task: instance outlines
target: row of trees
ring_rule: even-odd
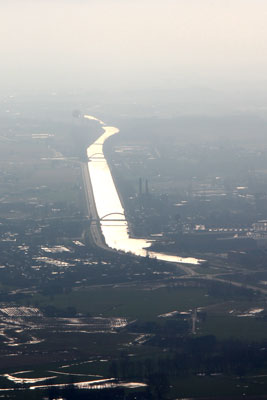
[[[120,379],[131,379],[146,380],[153,375],[167,375],[171,377],[187,376],[193,374],[204,373],[207,375],[214,373],[219,373],[242,376],[253,371],[266,367],[267,363],[266,356],[266,351],[261,350],[267,348],[267,343],[250,343],[232,339],[221,341],[217,341],[215,337],[211,335],[197,338],[187,338],[173,339],[156,336],[150,340],[152,345],[159,345],[166,347],[172,342],[173,349],[172,356],[168,355],[157,358],[150,358],[135,360],[128,357],[123,357],[117,361],[113,361],[110,368],[110,375]]]

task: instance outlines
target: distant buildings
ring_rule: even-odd
[[[257,222],[252,224],[253,231],[258,232],[267,232],[267,220],[261,220]]]

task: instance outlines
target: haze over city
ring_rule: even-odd
[[[267,0],[48,0],[0,0],[0,362],[0,397],[5,399],[50,400],[108,399],[125,400],[244,400],[267,399],[267,92]]]
[[[266,95],[264,89],[267,79],[266,23],[267,7],[265,0],[217,0],[178,0],[141,0],[132,1],[112,0],[90,0],[20,1],[12,0],[7,2],[1,0],[1,67],[0,86],[3,92],[11,91],[40,93],[50,91],[78,92],[76,90],[91,91],[115,91],[117,97],[126,91],[142,91],[142,95],[150,96],[150,90],[164,90],[167,103],[179,89],[188,102],[203,98],[207,105],[212,102],[224,108],[228,103],[228,109],[235,111],[246,108],[257,111],[266,107]]]

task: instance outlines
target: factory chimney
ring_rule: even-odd
[[[140,176],[139,181],[139,195],[141,198],[142,194],[142,179]]]
[[[149,193],[148,180],[149,179],[146,179],[145,184],[145,192],[147,196]]]

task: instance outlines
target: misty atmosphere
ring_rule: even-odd
[[[0,118],[0,397],[4,399],[55,400],[84,399],[165,400],[214,400],[267,399],[267,24],[267,3],[263,0],[72,0],[0,0],[1,13]]]

